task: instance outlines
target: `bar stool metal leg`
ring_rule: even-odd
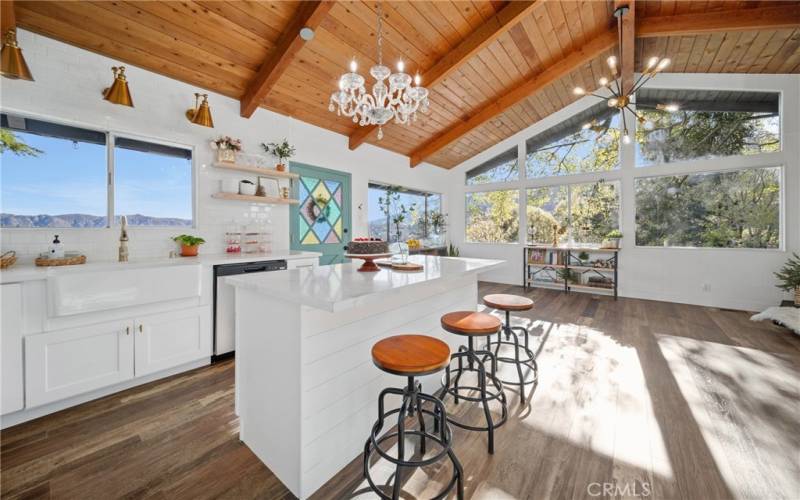
[[[448,394],[453,396],[455,402],[462,400],[481,403],[486,421],[486,426],[472,426],[449,417],[449,423],[468,430],[487,432],[488,440],[488,450],[490,454],[494,454],[494,430],[504,424],[508,417],[506,398],[502,388],[502,384],[496,375],[497,363],[493,353],[487,350],[475,350],[473,337],[468,337],[468,345],[465,349],[461,349],[450,357],[458,362],[458,368],[454,370],[447,366],[443,384],[444,392],[442,396],[443,401]],[[459,385],[459,379],[464,372],[477,372],[478,386]],[[488,404],[495,399],[501,404],[501,416],[496,422],[493,418]],[[477,391],[479,396],[472,396],[460,393],[464,391]],[[453,371],[457,371],[452,388],[450,384],[451,376]],[[485,360],[490,361],[490,371],[488,374],[485,367]],[[491,392],[487,387],[487,380],[495,387]],[[466,358],[466,367],[461,361]]]
[[[443,403],[437,397],[421,392],[421,386],[416,383],[413,377],[409,376],[407,386],[403,389],[387,388],[380,393],[378,402],[379,414],[371,433],[365,444],[363,464],[363,474],[373,491],[382,499],[398,500],[402,491],[402,476],[401,472],[403,467],[420,467],[432,464],[448,456],[453,466],[453,476],[442,492],[433,498],[439,500],[446,498],[451,491],[455,488],[459,500],[463,500],[463,469],[452,448],[452,433]],[[370,457],[376,453],[396,466],[393,481],[391,496],[386,495],[374,483],[369,472]],[[410,435],[419,437],[421,442],[419,459],[406,459],[405,438]],[[378,438],[386,418],[394,414],[398,415],[397,432],[389,432]],[[385,411],[385,399],[387,395],[402,395],[402,402],[398,409]],[[380,443],[397,437],[397,455],[393,456],[380,448]],[[426,450],[426,440],[434,440],[442,449],[432,457],[424,458]],[[420,429],[406,429],[405,416],[412,416],[416,412],[420,425]],[[432,434],[425,430],[424,415],[433,416],[435,430]],[[432,410],[424,407],[422,402],[429,402],[433,406]]]
[[[518,377],[518,381],[506,380],[500,379],[504,384],[520,386],[520,398],[522,403],[526,403],[526,386],[535,383],[538,379],[538,365],[535,359],[535,355],[529,347],[529,333],[527,329],[517,326],[511,326],[511,322],[510,311],[505,311],[505,322],[502,328],[502,332],[505,336],[506,340],[502,340],[502,335],[498,335],[498,341],[491,341],[487,346],[487,350],[493,350],[490,348],[494,347],[494,355],[498,363],[505,363],[514,364],[516,368]],[[514,346],[514,357],[500,356],[500,349],[502,345]],[[523,366],[528,368],[533,372],[533,377],[528,381],[523,373]],[[522,346],[517,331],[523,336]],[[526,357],[520,357],[522,353]]]

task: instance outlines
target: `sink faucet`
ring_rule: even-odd
[[[127,244],[128,240],[127,229],[127,217],[123,215],[121,218],[121,229],[119,241],[120,241],[119,250],[119,262],[128,262],[128,249]]]

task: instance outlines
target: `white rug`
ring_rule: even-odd
[[[771,320],[791,330],[800,335],[800,308],[790,307],[770,307],[764,311],[755,315],[750,318],[753,321]]]

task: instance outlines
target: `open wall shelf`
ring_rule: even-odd
[[[276,197],[264,196],[244,195],[232,193],[219,192],[211,195],[214,198],[224,200],[238,201],[254,203],[269,204],[286,204],[284,205],[298,204],[299,200],[283,198]]]
[[[249,165],[220,162],[216,162],[212,164],[216,168],[223,170],[245,172],[255,174],[262,176],[283,179],[298,179],[300,175],[290,172],[281,172],[273,169]]]
[[[523,281],[525,289],[532,287],[560,289],[567,293],[571,291],[612,294],[616,300],[618,293],[618,273],[619,249],[590,247],[546,246],[535,245],[523,247]],[[566,272],[577,278],[570,282],[562,278]],[[583,260],[578,257],[584,252],[590,256]]]

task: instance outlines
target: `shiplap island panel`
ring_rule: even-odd
[[[456,350],[458,339],[441,331],[439,319],[445,312],[477,308],[477,273],[499,267],[504,261],[412,255],[412,261],[423,264],[423,271],[412,273],[383,269],[373,273],[357,272],[358,264],[353,263],[226,278],[236,289],[237,345],[237,366],[236,385],[241,438],[298,498],[307,498],[360,453],[376,415],[378,394],[384,387],[404,385],[405,380],[378,370],[372,364],[370,351],[373,344],[382,338],[401,333],[421,333],[440,338]],[[433,392],[440,386],[436,375],[420,378],[425,391]]]

